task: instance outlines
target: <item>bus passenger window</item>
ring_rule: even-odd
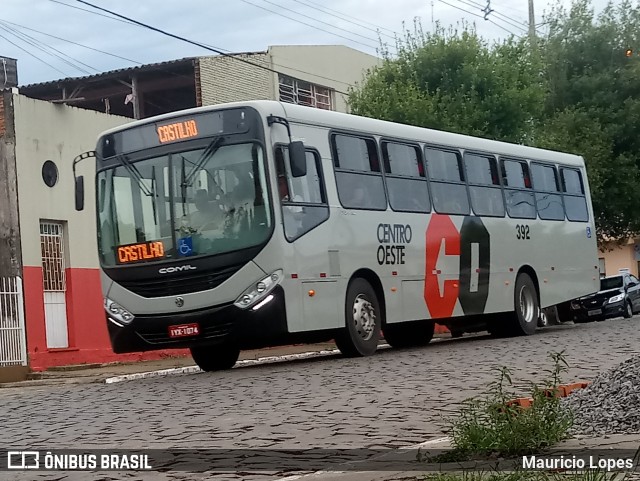
[[[529,170],[526,162],[513,160],[502,160],[502,172],[507,213],[511,218],[533,219],[537,218],[534,198],[534,194],[531,189]]]

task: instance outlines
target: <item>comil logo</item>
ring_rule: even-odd
[[[172,267],[168,267],[159,269],[159,273],[161,274],[165,274],[179,272],[191,270],[195,270],[198,268],[190,265],[184,265],[182,266]]]
[[[480,217],[466,216],[459,230],[449,216],[433,214],[426,231],[426,264],[424,298],[432,318],[444,318],[452,316],[458,299],[465,315],[484,313],[489,291],[490,267],[490,236]],[[451,273],[452,269],[448,269],[443,266],[451,266],[451,260],[447,261],[446,256],[458,256],[458,278],[447,278],[446,272]]]
[[[7,469],[23,470],[28,469],[39,469],[40,465],[39,456],[39,452],[35,451],[7,451]]]

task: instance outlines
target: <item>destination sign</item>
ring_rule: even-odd
[[[163,242],[159,241],[151,241],[153,242],[148,242],[124,245],[117,247],[117,258],[119,264],[127,264],[135,262],[146,261],[165,258],[165,254]]]
[[[198,127],[195,119],[183,121],[165,125],[157,126],[157,132],[160,143],[165,143],[197,137],[198,135]]]

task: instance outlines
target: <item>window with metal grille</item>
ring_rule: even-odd
[[[45,291],[54,292],[64,292],[66,288],[63,234],[63,224],[57,223],[41,222],[40,227],[41,253],[42,257],[43,279],[43,286]]]
[[[298,80],[294,78],[282,75],[279,75],[279,97],[282,102],[314,107],[329,110],[333,110],[332,97],[332,93],[331,89],[313,84],[309,82]]]

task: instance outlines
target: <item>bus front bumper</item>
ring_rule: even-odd
[[[235,343],[241,348],[265,347],[287,336],[288,332],[286,318],[284,291],[281,286],[276,286],[272,292],[273,299],[256,310],[238,308],[231,303],[200,310],[166,315],[137,315],[130,324],[123,326],[117,324],[107,316],[107,323],[112,349],[116,354],[167,349],[179,349],[199,346]],[[190,334],[182,337],[170,337],[171,327],[197,325],[197,333],[193,333],[193,328],[189,329]]]

